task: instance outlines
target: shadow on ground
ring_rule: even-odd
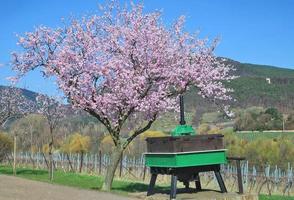
[[[134,193],[147,192],[148,188],[148,185],[143,183],[124,183],[114,182],[112,189],[112,190],[125,192],[130,193]],[[155,191],[169,193],[169,187],[156,186],[155,189]],[[101,190],[101,187],[93,187],[90,189],[97,190]]]
[[[41,175],[48,174],[48,173],[47,171],[39,170],[35,170],[21,169],[22,170],[17,170],[17,174],[20,175]]]

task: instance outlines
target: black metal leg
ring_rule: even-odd
[[[200,179],[199,174],[197,174],[196,177],[195,185],[197,190],[201,190],[202,189]]]
[[[220,171],[214,171],[216,177],[222,193],[227,193],[227,190],[225,186],[224,182],[220,173]]]
[[[147,195],[148,196],[152,195],[154,192],[154,188],[157,177],[157,174],[152,174],[151,176],[150,183],[148,188]]]
[[[185,187],[185,189],[189,189],[189,181],[185,181],[184,183]]]
[[[174,200],[176,199],[177,185],[177,177],[176,175],[172,175],[171,178],[171,189],[170,196],[170,200]]]

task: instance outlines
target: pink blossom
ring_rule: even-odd
[[[162,22],[160,12],[144,13],[142,5],[132,5],[131,8],[122,8],[118,6],[103,7],[103,15],[95,15],[79,20],[73,20],[63,28],[54,29],[46,27],[39,27],[33,32],[27,33],[18,40],[24,51],[20,53],[13,53],[13,67],[18,73],[19,77],[36,68],[41,68],[46,76],[52,76],[56,77],[58,85],[71,102],[74,107],[83,109],[99,119],[111,131],[119,129],[127,118],[139,113],[143,120],[152,120],[160,114],[175,109],[177,105],[177,97],[193,86],[197,87],[201,96],[218,100],[228,100],[232,97],[228,94],[230,90],[224,87],[223,82],[235,78],[230,73],[230,68],[219,61],[214,54],[215,43],[183,31],[184,17],[180,17],[178,21],[169,30]]]
[[[12,87],[5,87],[7,88],[2,88],[0,91],[0,126],[1,126],[6,123],[9,119],[17,117],[20,117],[26,114],[33,113],[36,109],[35,105],[33,101],[26,98],[23,94],[21,89]]]

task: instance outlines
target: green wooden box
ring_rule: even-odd
[[[145,153],[145,161],[147,166],[150,167],[174,167],[172,168],[183,167],[198,166],[207,165],[220,164],[224,164],[227,162],[226,155],[226,149],[219,149],[217,150],[193,151],[187,152],[165,153],[159,153],[161,152],[153,153]]]

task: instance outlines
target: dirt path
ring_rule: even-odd
[[[24,179],[10,176],[0,175],[0,200],[133,200],[130,198],[124,197],[112,194],[95,191],[85,190],[69,187],[51,184]]]

